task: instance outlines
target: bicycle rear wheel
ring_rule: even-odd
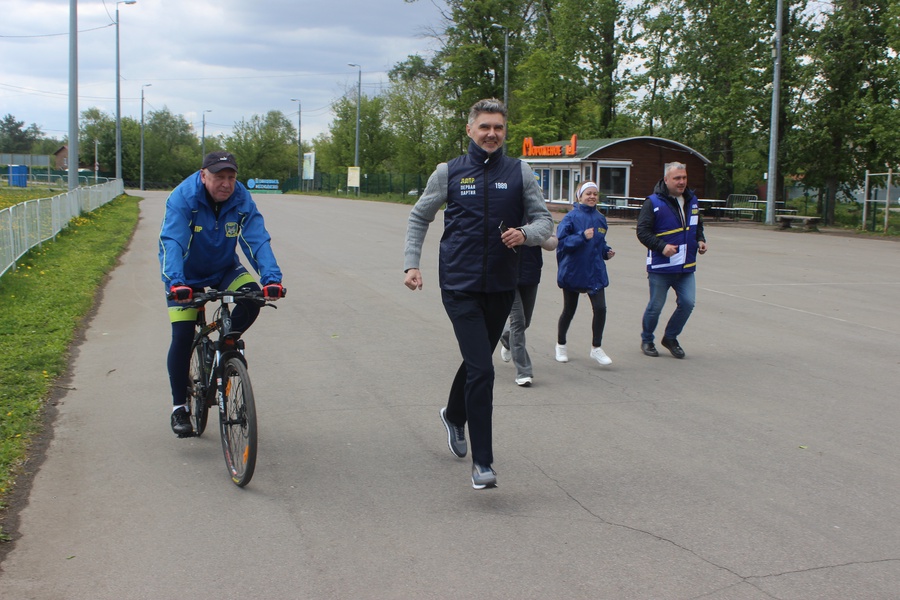
[[[231,356],[225,360],[223,367],[225,416],[220,415],[220,431],[226,465],[233,482],[240,487],[245,486],[253,476],[256,461],[257,447],[257,426],[254,397],[246,366],[238,356]]]
[[[204,432],[208,418],[207,400],[210,392],[208,388],[208,374],[207,351],[210,341],[205,337],[195,341],[191,351],[191,355],[189,371],[188,402],[195,436],[199,436]]]

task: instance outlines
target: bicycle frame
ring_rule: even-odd
[[[221,369],[227,354],[235,354],[246,364],[244,354],[245,346],[243,340],[239,338],[235,339],[235,333],[232,328],[231,309],[229,305],[235,302],[235,298],[251,298],[261,305],[269,304],[265,300],[256,295],[260,292],[235,292],[212,290],[208,292],[196,294],[191,304],[196,304],[198,312],[196,325],[199,329],[195,334],[195,343],[206,337],[214,352],[210,355],[207,351],[204,364],[206,377],[205,386],[208,395],[210,389],[215,389],[216,403],[219,409],[220,422],[227,422],[226,414],[224,380]],[[218,300],[219,306],[215,309],[214,320],[206,322],[206,303]],[[218,332],[218,338],[214,340],[210,337],[213,332]]]

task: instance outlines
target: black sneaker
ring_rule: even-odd
[[[190,419],[190,415],[187,410],[182,407],[173,411],[171,415],[171,426],[173,431],[179,438],[190,437],[194,431]]]
[[[465,430],[463,426],[458,426],[449,422],[446,417],[446,408],[440,409],[440,416],[448,434],[448,445],[452,453],[456,456],[461,458],[466,456],[467,452],[467,444],[465,436]]]

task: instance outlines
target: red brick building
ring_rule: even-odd
[[[665,165],[671,162],[681,162],[687,166],[689,185],[700,198],[705,197],[706,168],[711,161],[698,152],[678,142],[662,138],[647,136],[612,139],[581,140],[574,136],[570,139],[538,147],[529,137],[524,140],[521,159],[532,165],[547,202],[562,203],[573,203],[576,187],[583,181],[592,180],[597,182],[602,194],[611,196],[644,198],[651,193],[655,185],[663,176]]]

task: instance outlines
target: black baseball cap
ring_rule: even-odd
[[[236,173],[238,169],[236,159],[231,153],[223,151],[217,151],[209,153],[205,156],[201,167],[213,173],[216,173],[224,169],[233,169]]]

